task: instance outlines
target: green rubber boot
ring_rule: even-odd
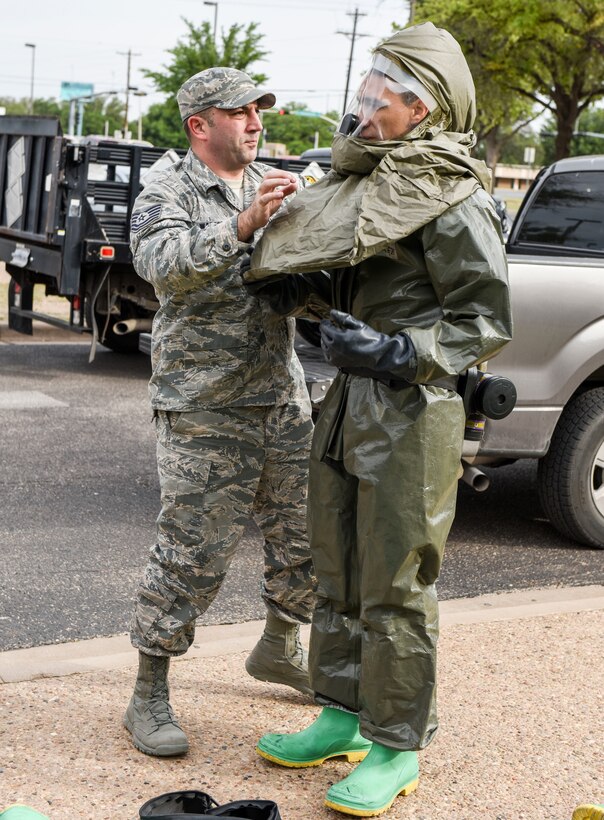
[[[311,695],[314,691],[310,688],[308,673],[308,657],[300,641],[300,625],[281,620],[269,611],[267,615],[264,633],[246,660],[245,665],[246,671],[257,680],[286,685],[298,691]]]
[[[134,691],[123,720],[124,726],[131,732],[133,744],[141,751],[150,755],[165,757],[184,754],[189,747],[187,738],[175,717],[169,702],[168,672],[170,659],[166,657],[151,656],[139,651],[139,669]]]
[[[315,721],[307,728],[299,732],[291,734],[266,734],[259,740],[256,750],[260,756],[283,766],[297,768],[316,766],[333,757],[345,757],[350,763],[362,760],[370,750],[371,742],[360,736],[358,715],[330,707],[324,707]]]
[[[604,805],[599,805],[589,803],[591,804],[582,804],[576,807],[574,811],[573,810],[572,820],[604,820]]]
[[[325,805],[332,809],[354,816],[367,817],[378,815],[388,810],[399,794],[407,795],[418,787],[419,773],[416,751],[399,751],[374,743],[369,753],[359,765],[345,779],[331,787],[327,792]]]

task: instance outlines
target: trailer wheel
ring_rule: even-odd
[[[538,463],[538,490],[543,509],[553,525],[565,536],[592,547],[604,548],[604,388],[595,388],[575,397],[564,411],[554,431],[548,453]]]

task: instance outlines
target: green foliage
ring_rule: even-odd
[[[107,122],[109,135],[113,136],[114,131],[122,128],[124,113],[124,105],[114,96],[99,96],[84,104],[83,112],[82,135],[95,134],[103,136]],[[35,116],[51,116],[60,118],[62,131],[66,134],[69,126],[69,102],[42,98],[34,100],[33,112]],[[0,98],[0,105],[6,108],[7,115],[15,115],[20,116],[29,114],[29,99]]]
[[[434,23],[450,30],[459,41],[467,57],[475,78],[480,115],[478,123],[484,137],[489,128],[509,130],[535,106],[549,110],[556,124],[555,154],[558,158],[570,154],[572,134],[578,116],[595,101],[604,97],[604,4],[600,0],[459,0],[417,0],[415,22],[431,19]]]
[[[540,166],[545,164],[544,155],[544,151],[541,141],[540,135],[530,128],[525,128],[520,130],[509,138],[503,146],[499,160],[500,163],[506,165],[525,165],[524,156],[525,149],[531,147],[535,149],[535,157],[534,166]]]
[[[534,104],[509,86],[508,81],[514,57],[514,38],[508,29],[509,5],[507,0],[418,0],[414,22],[430,20],[437,25],[450,31],[460,44],[468,62],[476,88],[477,114],[474,126],[483,156],[490,167],[494,168],[507,144],[514,139],[515,132],[533,117]]]
[[[108,135],[112,137],[115,131],[120,131],[123,127],[124,113],[124,104],[114,95],[107,97],[98,97],[85,104],[84,108],[82,134],[88,134],[105,135],[106,123]],[[132,130],[133,134],[137,134],[135,126]],[[68,107],[68,103],[63,104]]]
[[[575,156],[579,155],[600,154],[604,153],[604,107],[592,107],[580,116],[577,125],[576,134],[573,138],[571,155]],[[599,134],[599,136],[591,136],[594,134]],[[580,132],[588,132],[587,134]]]
[[[151,142],[156,146],[170,148],[188,148],[188,142],[181,121],[175,97],[170,97],[165,102],[152,104],[143,118],[143,138]]]
[[[214,40],[210,25],[207,21],[197,27],[191,22],[183,18],[188,31],[186,37],[178,41],[177,45],[167,51],[173,56],[170,64],[163,67],[163,71],[157,72],[146,70],[144,75],[152,80],[158,90],[169,95],[175,95],[184,81],[199,71],[215,66],[227,66],[246,71],[251,64],[264,58],[269,53],[260,49],[260,42],[263,36],[257,32],[258,23],[250,23],[245,27],[240,24],[233,24],[227,33],[222,35],[222,48],[218,48]],[[266,82],[266,74],[249,74],[258,83]]]
[[[278,111],[268,111],[263,113],[263,122],[266,142],[283,143],[287,146],[287,153],[291,155],[300,155],[303,151],[314,148],[315,132],[319,131],[319,147],[327,147],[331,145],[334,130],[334,126],[319,117],[300,115],[293,112],[307,110],[307,105],[291,102],[281,108],[290,112],[284,115],[279,115]],[[325,116],[338,122],[339,118],[338,112],[331,112]]]
[[[604,108],[593,106],[579,117],[576,130],[572,137],[569,156],[575,156],[597,154],[604,154]],[[549,164],[555,160],[555,146],[556,128],[555,121],[550,119],[542,129],[541,138],[544,153],[543,164]],[[591,136],[596,133],[602,136]]]
[[[17,99],[6,97],[0,97],[0,107],[5,107],[7,115],[16,116],[29,115],[30,100],[25,98]],[[50,99],[34,99],[34,107],[33,114],[39,116],[61,116],[61,104],[54,100]]]

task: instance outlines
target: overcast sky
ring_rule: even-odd
[[[0,96],[30,98],[32,51],[35,55],[34,97],[54,98],[59,96],[61,81],[93,83],[95,92],[123,91],[126,83],[128,49],[132,51],[131,85],[148,92],[149,96],[131,101],[131,112],[135,117],[140,99],[144,108],[163,97],[153,94],[153,87],[141,74],[143,68],[157,70],[170,59],[166,52],[186,33],[183,16],[196,24],[207,21],[213,26],[215,7],[204,4],[203,0],[108,0],[53,3],[45,0],[0,0]],[[276,92],[278,104],[294,101],[306,103],[309,109],[323,112],[342,108],[352,38],[336,31],[352,32],[354,8],[367,15],[358,17],[357,35],[355,42],[350,91],[354,91],[361,72],[367,63],[370,49],[391,33],[391,22],[407,23],[409,6],[407,0],[368,0],[352,3],[347,0],[307,0],[303,3],[292,0],[218,0],[217,13],[218,30],[228,30],[233,23],[259,22],[259,31],[264,35],[263,46],[269,53],[266,60],[253,66],[269,76],[268,88]],[[24,44],[35,43],[35,51]]]

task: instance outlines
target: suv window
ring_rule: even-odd
[[[604,172],[590,171],[588,172],[558,173],[551,176],[547,179],[538,195],[527,211],[525,219],[516,238],[516,242],[547,246],[553,252],[561,250],[572,251],[604,252]]]

